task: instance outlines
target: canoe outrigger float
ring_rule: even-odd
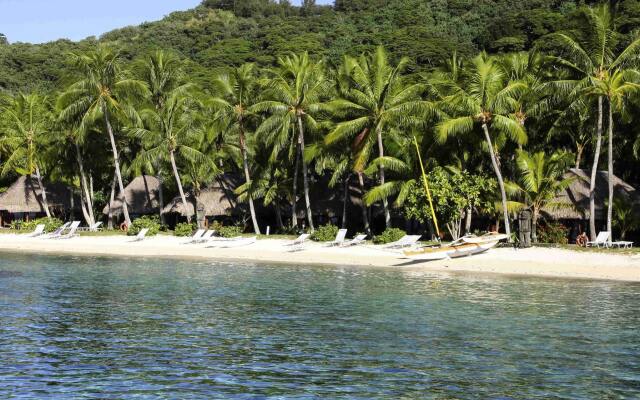
[[[406,257],[416,260],[437,260],[462,257],[478,254],[482,253],[492,248],[498,244],[500,240],[507,239],[507,235],[498,233],[488,233],[481,236],[470,235],[465,236],[449,244],[432,247],[426,247],[418,249],[406,250],[403,252]]]

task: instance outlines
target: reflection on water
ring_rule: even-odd
[[[403,270],[274,266],[244,264],[4,255],[0,270],[21,272],[0,280],[0,398],[205,398],[430,398],[437,399],[514,398],[636,398],[640,397],[640,286],[625,283],[436,275]]]

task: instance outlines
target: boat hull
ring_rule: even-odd
[[[422,260],[426,261],[435,260],[464,257],[482,253],[492,248],[498,244],[499,240],[493,241],[485,241],[481,243],[465,243],[432,248],[426,248],[414,250],[408,250],[404,251],[404,255],[409,258],[416,260]]]

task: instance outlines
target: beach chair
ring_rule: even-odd
[[[48,239],[51,238],[55,238],[61,236],[62,234],[67,228],[71,223],[69,222],[67,222],[65,223],[53,232],[43,236],[43,237]]]
[[[96,232],[102,229],[101,226],[104,223],[101,221],[99,221],[93,224],[93,225],[89,227],[89,231],[94,232]]]
[[[239,237],[233,238],[229,240],[221,241],[219,245],[216,247],[228,248],[245,246],[253,244],[257,242],[257,236],[253,236],[255,237],[247,237],[249,238]]]
[[[610,232],[608,231],[601,231],[597,236],[595,241],[588,241],[586,245],[588,247],[607,247],[610,236]]]
[[[398,248],[410,247],[416,244],[421,237],[421,235],[406,235],[397,241],[389,243],[383,246],[383,248],[389,249]]]
[[[631,241],[615,241],[610,244],[612,248],[613,247],[629,249],[633,247],[633,242]]]
[[[347,229],[340,229],[337,234],[335,240],[327,243],[328,246],[338,246],[344,243],[347,232]]]
[[[362,244],[366,239],[367,235],[365,234],[362,234],[358,235],[349,241],[343,242],[340,247],[345,247],[356,246]]]
[[[305,241],[310,237],[310,234],[301,234],[299,237],[294,240],[290,242],[285,244],[285,246],[289,246],[292,247],[293,251],[298,251],[303,249]]]
[[[211,239],[215,233],[215,230],[208,230],[198,239],[193,242],[196,243],[205,243],[211,240]]]
[[[76,236],[76,232],[81,222],[79,221],[74,221],[70,226],[69,228],[69,232],[65,234],[61,234],[61,235],[56,237],[56,239],[68,239],[73,237]]]
[[[34,230],[34,231],[26,235],[28,237],[36,237],[40,236],[45,233],[44,232],[45,225],[43,224],[38,224]]]
[[[136,236],[131,242],[136,242],[144,240],[149,230],[148,228],[142,228]]]
[[[190,239],[190,240],[185,243],[187,244],[195,243],[205,234],[206,230],[204,229],[198,229],[193,235]]]

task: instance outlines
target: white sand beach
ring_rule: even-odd
[[[329,247],[322,244],[310,242],[306,243],[303,250],[293,251],[285,244],[289,241],[274,239],[264,239],[248,246],[224,248],[224,242],[212,242],[208,244],[184,244],[188,239],[169,236],[152,237],[140,242],[132,242],[132,238],[121,236],[88,236],[62,240],[31,238],[20,235],[7,234],[0,236],[0,251],[42,254],[73,254],[136,257],[167,257],[187,259],[233,260],[275,263],[381,267],[440,272],[469,273],[485,273],[550,277],[597,279],[640,282],[640,258],[627,255],[575,251],[549,248],[536,248],[524,249],[498,248],[477,256],[457,259],[426,262],[418,262],[405,258],[398,250],[383,250],[379,246],[367,245],[349,248]]]

